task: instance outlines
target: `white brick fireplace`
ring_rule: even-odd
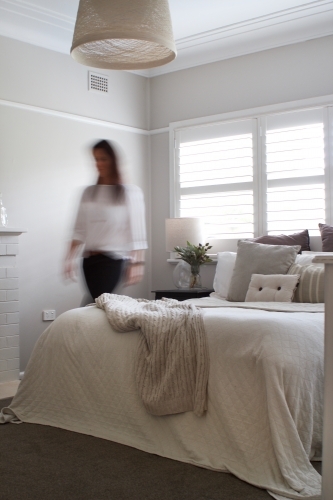
[[[0,383],[19,379],[19,286],[17,262],[17,258],[19,247],[19,235],[26,231],[21,229],[4,227],[0,226]]]

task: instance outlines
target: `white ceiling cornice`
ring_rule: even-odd
[[[333,0],[317,0],[310,3],[305,3],[296,7],[278,11],[265,16],[260,16],[241,22],[232,24],[176,40],[178,54],[176,60],[169,64],[161,67],[134,73],[150,77],[230,58],[333,34]],[[75,22],[75,18],[50,9],[38,6],[25,0],[0,0],[0,35],[6,36],[64,53],[69,54]]]
[[[0,35],[6,36],[12,38],[25,42],[40,46],[59,52],[69,54],[75,23],[75,19],[50,9],[45,8],[23,0],[0,0]]]
[[[269,15],[256,17],[243,22],[233,24],[214,30],[212,30],[177,40],[177,47],[181,50],[195,45],[209,43],[219,39],[235,36],[249,32],[256,31],[276,25],[294,21],[302,18],[324,14],[333,10],[333,4],[332,0],[319,0],[309,4],[305,4],[298,7],[282,10]]]
[[[311,3],[302,5],[297,8],[285,9],[266,16],[261,16],[213,30],[176,40],[178,54],[176,59],[166,67],[156,68],[149,70],[149,76],[155,76],[187,68],[243,55],[259,51],[304,41],[333,34],[333,0],[319,0]]]
[[[46,8],[24,0],[2,0],[2,6],[5,10],[7,4],[7,10],[12,10],[16,11],[20,14],[29,13],[36,13],[37,16],[43,18],[43,16],[48,16],[53,18],[67,21],[73,24],[73,20],[71,17],[53,10]]]
[[[75,23],[75,19],[50,9],[45,8],[31,3],[24,0],[1,0],[0,5],[0,9],[11,14],[38,21],[47,25],[48,24],[55,26],[61,29],[67,30],[73,33]]]

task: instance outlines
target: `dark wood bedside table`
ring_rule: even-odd
[[[200,289],[177,289],[157,290],[153,290],[152,293],[155,293],[155,300],[159,300],[163,298],[162,297],[174,299],[181,301],[194,298],[199,298],[206,297],[210,295],[210,293],[214,291],[214,289],[202,288]]]

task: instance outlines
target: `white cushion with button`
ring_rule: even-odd
[[[270,275],[252,274],[251,280],[249,286],[245,299],[246,302],[291,302],[293,298],[295,291],[299,281],[300,275],[288,275],[276,274]]]

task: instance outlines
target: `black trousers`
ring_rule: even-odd
[[[97,254],[83,259],[83,271],[87,287],[93,299],[95,299],[104,293],[112,293],[121,278],[124,266],[124,259],[115,259],[103,254]]]

